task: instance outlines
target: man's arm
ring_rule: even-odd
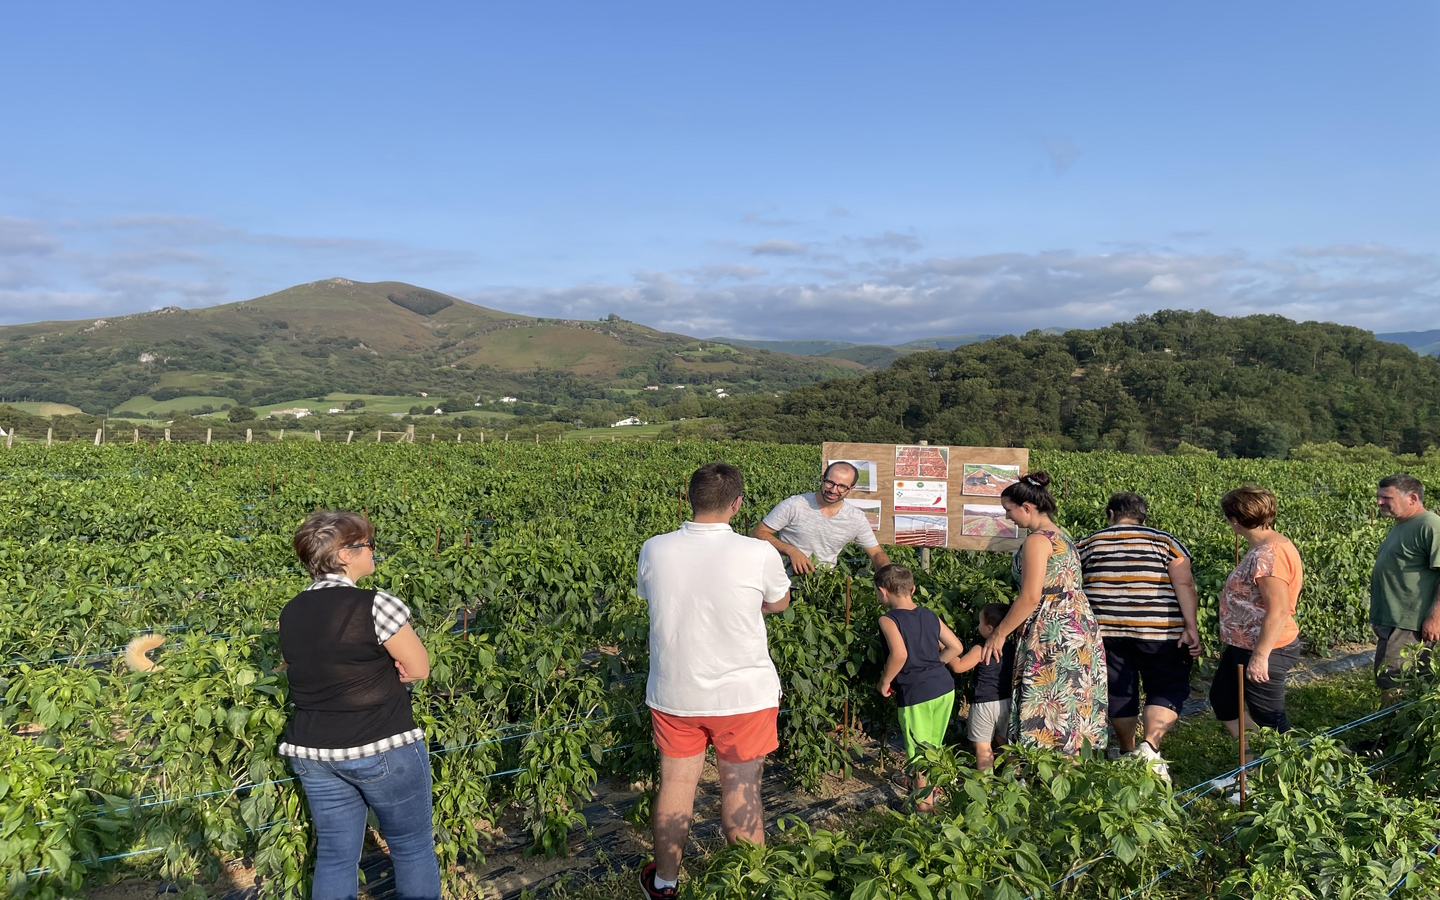
[[[1422,641],[1435,641],[1440,640],[1440,588],[1437,588],[1437,595],[1433,600],[1428,614],[1422,622],[1420,634]]]
[[[870,560],[872,571],[877,571],[885,566],[890,565],[891,561],[882,546],[877,543],[875,546],[864,548]]]
[[[1179,604],[1185,625],[1184,631],[1178,642],[1178,646],[1187,647],[1192,657],[1199,657],[1202,648],[1198,632],[1198,594],[1192,572],[1190,558],[1182,556],[1171,561],[1168,565],[1168,573]]]
[[[1423,641],[1433,641],[1440,640],[1440,586],[1437,586],[1437,595],[1432,599],[1431,606],[1421,624],[1420,636]],[[1440,569],[1440,533],[1431,533],[1431,551],[1430,568],[1435,569]]]
[[[790,599],[790,594],[788,591],[780,599],[772,602],[768,601],[762,602],[762,614],[768,615],[782,612],[789,607]]]
[[[798,548],[784,541],[777,536],[776,532],[762,521],[750,533],[751,537],[767,542],[784,556],[790,560],[792,570],[797,574],[806,574],[814,570],[814,565],[809,556]]]

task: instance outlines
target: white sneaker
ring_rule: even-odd
[[[1157,749],[1152,746],[1148,741],[1142,741],[1131,755],[1136,756],[1149,762],[1152,770],[1159,777],[1169,786],[1171,782],[1168,766]]]

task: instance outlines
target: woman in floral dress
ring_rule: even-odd
[[[1008,635],[1017,633],[1010,738],[1024,746],[1049,748],[1074,757],[1087,745],[1100,750],[1106,745],[1108,696],[1104,651],[1100,631],[1081,586],[1081,567],[1073,540],[1051,520],[1057,506],[1047,487],[1050,479],[1044,471],[1026,475],[1003,491],[1001,501],[1009,520],[1031,532],[1015,558],[1014,573],[1021,589],[1009,612],[985,644],[985,660],[1000,659]]]

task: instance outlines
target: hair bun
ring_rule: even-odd
[[[1051,480],[1049,474],[1043,471],[1037,471],[1023,476],[1022,480],[1031,486],[1042,489],[1047,487]]]

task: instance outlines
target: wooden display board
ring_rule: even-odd
[[[854,462],[861,471],[856,485],[845,501],[866,511],[882,544],[1009,552],[1019,549],[1027,533],[1005,520],[999,496],[1004,487],[1028,472],[1028,449],[928,445],[825,442],[822,446],[822,467],[839,460]]]

